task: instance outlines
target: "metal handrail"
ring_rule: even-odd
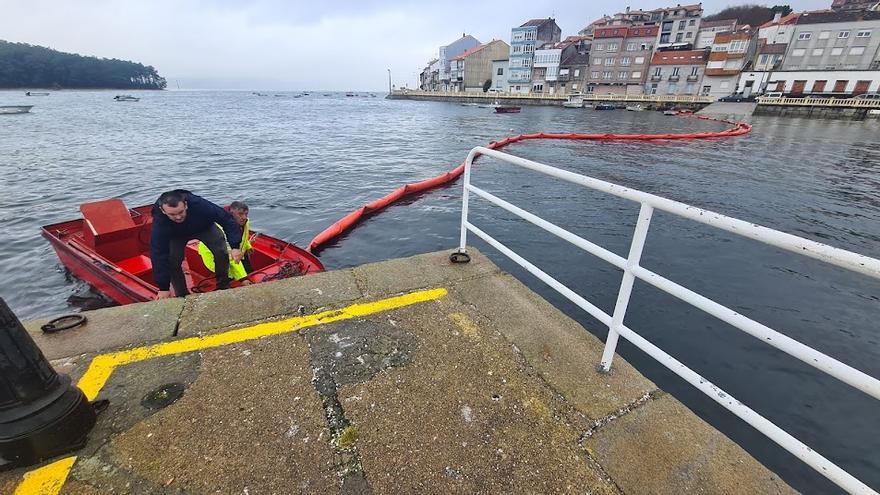
[[[816,98],[812,97],[808,98],[804,97],[800,98],[786,97],[772,97],[763,96],[756,98],[757,103],[763,105],[792,106],[813,106],[832,107],[880,109],[880,99],[837,98]]]
[[[564,101],[572,94],[526,93],[494,92],[469,92],[408,90],[396,89],[391,92],[395,96],[419,96],[449,98],[508,99],[533,100],[553,100]],[[656,95],[634,94],[609,94],[587,93],[582,95],[584,99],[596,101],[650,102],[693,103],[710,103],[716,101],[715,97],[700,95]]]
[[[471,149],[465,163],[461,229],[459,251],[466,252],[467,231],[472,232],[537,277],[608,327],[609,331],[600,365],[601,371],[610,371],[618,337],[623,337],[676,374],[839,486],[852,493],[877,494],[875,491],[836,465],[639,335],[623,323],[634,282],[637,278],[718,318],[776,348],[880,400],[880,380],[864,373],[653,272],[639,265],[654,209],[663,211],[847,269],[880,280],[880,260],[861,255],[647,193],[553,167],[483,147]],[[472,161],[479,155],[484,155],[595,190],[637,202],[641,205],[628,257],[624,258],[471,184]],[[613,314],[609,315],[468,221],[469,197],[471,193],[500,207],[623,270],[622,280]]]

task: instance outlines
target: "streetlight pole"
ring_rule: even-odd
[[[391,70],[392,69],[388,68],[388,74],[389,94],[393,93],[392,92],[392,77]]]

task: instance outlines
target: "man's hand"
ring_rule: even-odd
[[[158,291],[158,292],[155,299],[158,300],[169,298],[171,298],[171,295],[169,290],[164,290],[166,291]]]
[[[241,249],[232,249],[230,253],[230,255],[233,261],[237,262],[241,262],[242,258],[242,254],[240,250]]]

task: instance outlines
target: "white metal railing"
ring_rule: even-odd
[[[755,99],[759,105],[790,106],[807,106],[830,107],[880,109],[880,99],[840,98],[826,98],[804,97],[800,98],[786,97],[772,97],[762,96]]]
[[[493,92],[443,91],[431,91],[396,89],[391,92],[395,96],[418,96],[448,98],[479,98],[537,100],[555,100],[564,101],[573,93],[516,93],[491,91]],[[586,100],[597,101],[604,101],[674,103],[710,103],[717,99],[711,96],[693,95],[661,95],[639,94],[611,94],[589,93],[584,94],[576,93]]]
[[[844,268],[880,280],[880,260],[843,250],[678,202],[546,165],[483,147],[476,147],[469,152],[465,163],[461,231],[459,251],[466,252],[467,231],[472,232],[557,291],[608,327],[609,331],[600,365],[602,370],[610,371],[618,339],[622,336],[679,376],[842,488],[852,493],[877,494],[872,489],[750,408],[740,402],[623,324],[633,285],[637,278],[718,318],[778,349],[852,386],[876,399],[880,399],[880,380],[866,374],[655,273],[639,265],[652,215],[656,209]],[[479,155],[484,155],[595,190],[637,202],[641,205],[628,257],[624,258],[471,184],[472,161]],[[469,197],[472,193],[575,245],[622,270],[623,276],[613,314],[609,315],[468,221]]]

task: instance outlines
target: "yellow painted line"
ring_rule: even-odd
[[[76,459],[76,456],[71,456],[52,463],[37,469],[25,473],[22,481],[15,490],[14,495],[57,495],[61,490]]]
[[[86,372],[78,382],[78,386],[91,402],[97,397],[116,367],[158,357],[178,354],[243,342],[269,336],[294,332],[309,327],[336,322],[399,308],[444,297],[447,293],[447,289],[439,288],[416,292],[368,303],[355,304],[339,310],[334,310],[241,328],[217,334],[184,339],[99,355],[94,358]],[[77,457],[69,457],[25,474],[14,495],[55,495],[60,491]],[[39,475],[39,483],[28,483],[33,477],[35,481]]]

